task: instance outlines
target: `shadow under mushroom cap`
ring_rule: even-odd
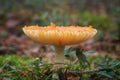
[[[59,26],[51,25],[49,26],[44,27],[36,26],[27,26],[26,28],[26,25],[23,29],[24,33],[33,40],[43,44],[54,45],[62,45],[60,46],[64,45],[62,46],[67,45],[71,45],[80,43],[85,41],[93,37],[97,32],[98,31],[90,26],[88,27],[72,26]]]

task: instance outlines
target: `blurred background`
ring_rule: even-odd
[[[57,25],[76,25],[87,26],[91,25],[98,30],[96,37],[82,44],[82,48],[86,50],[91,50],[96,52],[99,54],[107,53],[108,54],[113,54],[119,56],[120,56],[120,0],[0,0],[0,55],[9,54],[15,54],[19,55],[24,54],[28,56],[32,56],[36,57],[41,53],[53,52],[52,51],[51,47],[46,45],[42,45],[33,41],[27,37],[25,35],[22,30],[22,28],[26,25],[39,25],[44,26],[49,25],[51,21]]]

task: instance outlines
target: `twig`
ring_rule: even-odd
[[[59,68],[58,73],[59,80],[67,80],[67,79],[64,72],[63,72],[61,68],[60,70]]]

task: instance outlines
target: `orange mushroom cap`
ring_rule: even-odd
[[[44,26],[46,27],[38,26],[30,26],[26,27],[26,25],[23,29],[24,33],[29,37],[35,41],[39,42],[43,44],[54,45],[64,45],[62,46],[67,45],[71,45],[80,43],[85,41],[93,37],[97,32],[98,31],[90,26],[88,27],[72,26],[56,26],[56,25],[52,23],[50,26]]]

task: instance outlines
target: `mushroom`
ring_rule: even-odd
[[[54,45],[56,54],[54,60],[55,63],[63,63],[64,61],[64,51],[65,45],[72,45],[80,43],[85,41],[93,37],[97,32],[97,30],[93,28],[92,27],[92,26],[87,27],[89,26],[82,27],[80,26],[57,26],[54,24],[52,22],[50,26],[43,26],[45,27],[39,26],[25,26],[23,29],[24,33],[33,40],[35,41],[43,44]]]

